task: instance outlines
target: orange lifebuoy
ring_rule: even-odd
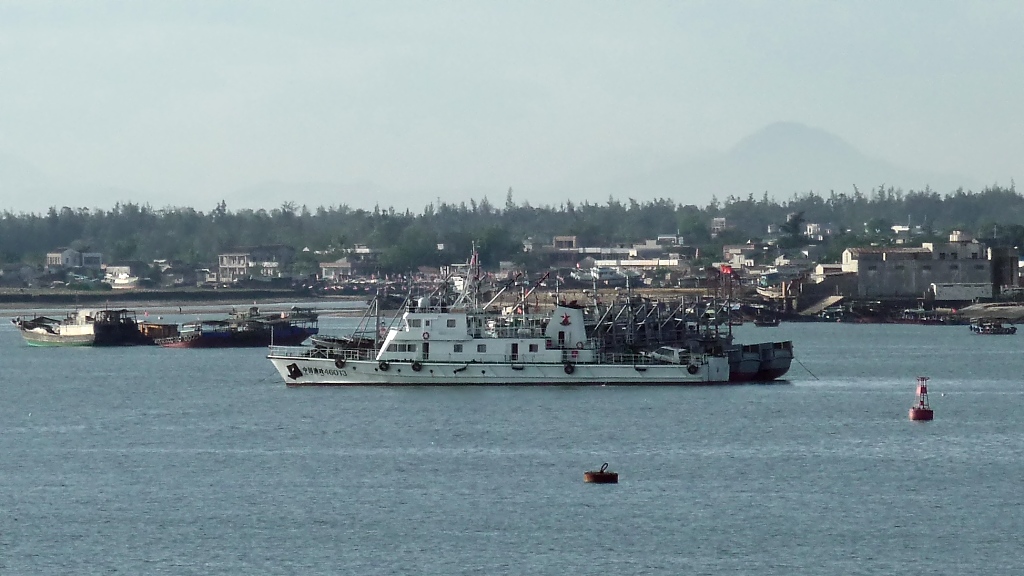
[[[429,332],[425,331],[422,334],[422,339],[425,340],[429,340],[430,337]]]

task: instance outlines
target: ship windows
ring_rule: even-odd
[[[539,351],[539,345],[537,344],[529,344],[529,352],[534,353]]]
[[[480,353],[485,353],[486,351],[486,344],[478,344],[477,347],[477,352]]]
[[[416,352],[417,348],[417,344],[397,344],[393,343],[388,346],[387,350],[390,352]]]
[[[420,319],[409,319],[408,321],[408,325],[412,328],[417,328],[421,327],[422,323],[421,325],[422,320]]]
[[[448,319],[447,322],[447,327],[450,328],[455,328],[456,326],[456,320],[454,319]]]
[[[456,353],[462,353],[463,351],[463,345],[461,344],[454,344],[453,348],[453,352]]]

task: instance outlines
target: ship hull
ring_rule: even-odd
[[[769,342],[747,345],[729,350],[730,366],[730,380],[734,382],[767,382],[778,379],[789,371],[793,357],[791,341],[784,342]]]
[[[142,334],[132,312],[128,310],[103,310],[81,310],[68,315],[63,321],[45,317],[39,317],[29,320],[15,319],[11,320],[18,328],[27,344],[31,346],[117,346],[153,344],[153,340]]]
[[[753,382],[758,380],[760,369],[760,358],[756,356],[752,357],[745,355],[738,360],[730,362],[730,382]]]
[[[342,363],[330,358],[307,358],[273,351],[268,357],[286,383],[291,386],[479,386],[496,385],[500,386],[603,385],[675,385],[724,383],[729,382],[729,366],[726,357],[709,357],[694,366],[698,368],[692,374],[686,365],[660,364],[596,364],[526,363],[430,362],[379,362],[375,360],[352,360]]]
[[[22,337],[29,346],[47,347],[93,346],[96,335],[93,334],[83,334],[69,335],[47,334],[38,333],[30,330],[21,330]]]
[[[769,381],[778,379],[785,375],[789,370],[794,356],[791,342],[787,341],[785,342],[779,342],[759,344],[761,355],[761,361],[756,380],[759,381]]]
[[[316,333],[315,329],[314,330],[292,331],[286,334],[274,333],[272,337],[270,332],[232,333],[205,333],[192,336],[183,336],[159,340],[158,344],[163,347],[172,348],[239,348],[268,347],[273,345],[288,346],[297,346]]]

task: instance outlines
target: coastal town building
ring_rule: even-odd
[[[745,244],[733,245],[724,245],[722,253],[723,261],[735,268],[752,268],[755,264],[755,257],[763,251],[754,243],[749,242]]]
[[[92,270],[101,270],[103,263],[103,258],[102,253],[94,252],[83,252],[70,248],[60,248],[46,254],[46,262],[45,267],[48,272],[52,272],[77,268],[84,268]]]
[[[282,278],[290,275],[289,271],[296,252],[295,248],[283,245],[270,245],[268,246],[259,246],[218,255],[218,279],[220,283],[227,284],[236,283],[242,280],[259,279]]]
[[[327,281],[334,282],[360,276],[369,276],[379,271],[380,250],[370,248],[365,245],[357,245],[341,252],[345,255],[335,260],[319,263],[320,273],[320,278]]]
[[[945,284],[962,284],[991,283],[995,292],[1001,286],[1012,286],[1017,284],[1017,272],[1005,250],[990,249],[967,234],[958,231],[951,234],[948,243],[923,243],[921,247],[887,246],[848,248],[842,254],[842,271],[856,275],[856,293],[850,295],[863,298],[880,297],[919,297],[926,293],[934,283]]]
[[[714,217],[711,222],[710,233],[712,238],[716,238],[721,233],[732,228],[732,227],[725,217]]]

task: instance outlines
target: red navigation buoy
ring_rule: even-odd
[[[929,421],[933,419],[933,410],[929,407],[928,399],[927,382],[930,378],[921,376],[917,378],[917,392],[916,390],[917,403],[909,409],[909,420],[925,421]]]
[[[602,484],[611,483],[617,483],[618,479],[618,473],[607,471],[608,463],[604,463],[601,467],[599,471],[585,471],[584,478],[585,483],[598,483]]]

